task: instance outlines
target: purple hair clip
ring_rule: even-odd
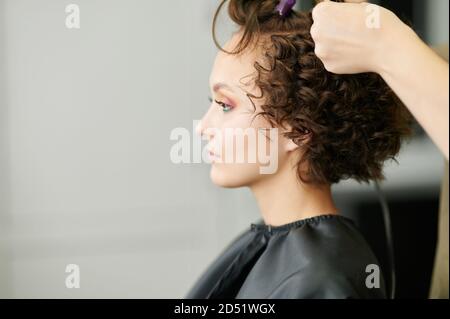
[[[281,17],[282,16],[285,17],[292,9],[295,5],[296,4],[296,0],[281,0],[279,4],[277,5],[276,9],[279,13]]]

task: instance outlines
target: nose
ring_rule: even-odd
[[[205,136],[210,141],[213,137],[215,128],[215,124],[213,119],[214,115],[213,112],[213,108],[211,107],[199,122],[196,127],[196,133],[201,136]]]

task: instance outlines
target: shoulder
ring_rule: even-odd
[[[288,235],[279,239],[284,242],[276,249],[281,249],[292,259],[289,266],[283,268],[284,275],[271,294],[271,298],[331,298],[335,299],[350,298],[385,298],[386,294],[384,284],[384,280],[381,270],[378,274],[378,288],[373,288],[365,283],[372,273],[367,271],[372,264],[378,266],[378,261],[374,254],[362,235],[352,221],[343,217],[335,217],[326,219],[315,220],[290,231]]]
[[[291,230],[285,239],[291,248],[299,250],[305,257],[320,263],[323,266],[329,265],[333,267],[342,266],[357,266],[374,263],[378,262],[370,246],[367,242],[362,234],[352,220],[341,216],[328,216],[320,219],[314,219],[298,228]]]
[[[280,299],[382,299],[386,298],[386,294],[384,286],[381,282],[379,287],[371,287],[366,284],[368,274],[363,275],[349,276],[349,274],[342,270],[320,266],[318,267],[311,267],[304,270],[300,270],[285,278],[270,294],[267,298]]]

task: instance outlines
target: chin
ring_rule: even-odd
[[[221,165],[213,164],[211,168],[210,174],[210,178],[213,183],[217,186],[224,188],[239,188],[248,186],[252,184],[259,176],[259,174],[257,175],[252,174],[252,171],[247,168],[243,167],[235,167],[235,165]]]

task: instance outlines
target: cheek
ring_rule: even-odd
[[[260,177],[259,168],[259,164],[257,160],[257,156],[253,156],[257,152],[257,147],[250,136],[253,130],[246,130],[244,135],[244,131],[238,128],[233,129],[229,129],[222,131],[220,145],[216,145],[221,149],[220,161],[213,163],[211,169],[211,180],[217,185],[222,187],[235,188],[249,185]]]
[[[215,184],[224,187],[240,187],[249,185],[269,174],[273,174],[277,172],[278,158],[278,140],[277,135],[270,136],[270,131],[264,130],[268,128],[255,120],[252,126],[249,125],[251,121],[246,122],[248,126],[242,125],[227,126],[218,137],[216,147],[221,148],[220,161],[212,164],[211,173],[211,178]],[[273,143],[266,137],[272,137]]]
[[[255,121],[252,122],[252,118],[247,115],[242,115],[238,114],[232,119],[224,123],[223,127],[220,131],[215,140],[217,149],[220,149],[220,153],[222,162],[228,164],[248,164],[244,166],[257,165],[259,161],[258,153],[265,145],[260,145],[260,143],[264,143],[264,131],[260,131],[261,125]]]

